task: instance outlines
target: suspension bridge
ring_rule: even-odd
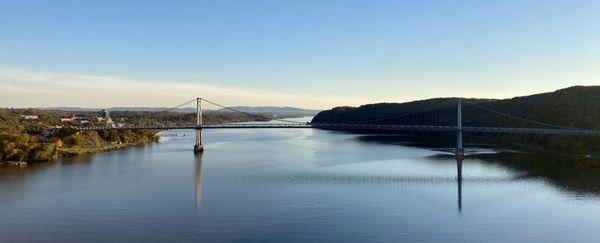
[[[421,110],[368,121],[332,123],[321,123],[292,121],[284,119],[270,119],[281,123],[235,123],[203,124],[202,101],[230,111],[252,116],[266,118],[264,116],[238,110],[201,98],[196,98],[185,103],[165,110],[166,111],[174,110],[194,102],[196,106],[196,124],[170,125],[142,125],[120,126],[80,126],[74,127],[81,131],[120,130],[141,130],[145,129],[158,130],[185,129],[196,129],[196,143],[194,147],[194,152],[202,152],[204,149],[202,141],[202,130],[207,129],[317,129],[336,130],[367,131],[416,131],[439,132],[451,132],[456,133],[456,144],[455,155],[464,156],[463,133],[488,133],[556,135],[579,136],[600,136],[600,130],[582,129],[561,126],[538,121],[530,120],[488,108],[474,103],[469,104],[485,110],[516,120],[544,126],[547,128],[523,127],[468,126],[463,126],[463,99],[457,97],[453,110],[455,116],[453,124],[440,124],[435,122],[436,117],[440,119],[439,110],[448,110],[448,107],[437,109],[438,113],[431,115],[435,108]],[[392,121],[396,124],[377,124],[383,121]],[[429,116],[423,115],[430,112]]]

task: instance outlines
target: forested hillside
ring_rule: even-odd
[[[157,131],[150,130],[92,131],[79,132],[73,129],[72,125],[82,125],[105,124],[106,120],[101,121],[97,118],[102,116],[102,112],[88,111],[70,111],[27,109],[0,109],[0,162],[39,162],[50,161],[62,156],[103,151],[135,145],[158,141]],[[176,124],[196,124],[196,114],[175,112],[123,111],[115,111],[110,114],[115,121],[114,125],[142,125],[161,124],[165,125]],[[224,112],[211,112],[203,116],[206,124],[226,122],[240,122],[257,120],[268,121],[269,117],[259,116],[253,116]],[[53,135],[43,134],[51,128],[55,129],[59,128],[57,134]],[[63,122],[60,118],[68,118],[77,116],[77,120]],[[35,119],[27,119],[26,116],[35,116]]]
[[[514,116],[560,126],[591,129],[600,128],[600,86],[575,86],[553,92],[500,100],[488,99],[463,99],[463,124],[468,125],[486,125],[505,126],[518,125],[525,126],[525,122],[490,111],[493,110]],[[437,112],[448,119],[448,125],[455,120],[456,98],[436,98],[404,103],[384,103],[364,105],[359,107],[338,107],[319,113],[313,119],[314,123],[359,122],[389,124],[398,124],[399,120],[392,117],[424,110],[433,110],[428,112]],[[544,126],[532,123],[528,126]]]
[[[600,129],[600,86],[575,86],[552,92],[499,100],[491,99],[462,99],[463,105],[463,126],[497,126],[547,128],[567,128]],[[389,124],[456,125],[456,98],[437,98],[404,103],[384,103],[365,105],[358,107],[339,107],[319,113],[311,122],[320,123],[345,123],[349,122],[364,123]],[[600,149],[600,139],[587,137],[514,135],[493,135],[493,136],[548,148],[580,153],[597,153]]]
[[[95,152],[158,141],[157,131],[143,130],[145,131],[104,131],[98,132],[92,131],[78,132],[67,125],[60,128],[55,136],[45,136],[41,133],[48,129],[50,124],[56,124],[61,123],[55,118],[60,116],[71,115],[60,111],[39,111],[31,109],[24,110],[16,109],[0,109],[0,162],[5,162],[9,161],[14,162],[46,162],[67,155]],[[20,115],[24,113],[30,114],[35,113],[40,117],[34,122],[24,120]]]

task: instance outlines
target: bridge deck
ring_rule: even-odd
[[[136,130],[145,129],[160,130],[183,129],[320,129],[343,130],[372,130],[395,131],[422,131],[455,132],[460,130],[455,126],[433,126],[411,125],[387,125],[365,124],[346,124],[324,123],[281,124],[218,124],[195,126],[197,125],[182,125],[166,126],[162,125],[144,126],[132,126],[120,127],[104,126],[82,127],[75,127],[79,130],[84,131],[111,130]],[[559,135],[592,136],[600,136],[600,130],[564,129],[547,129],[525,128],[495,127],[462,127],[462,132],[479,133],[496,133],[519,134],[536,134]]]

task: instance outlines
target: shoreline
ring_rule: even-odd
[[[125,149],[137,146],[143,146],[152,143],[156,143],[160,141],[148,141],[150,142],[117,144],[113,146],[106,146],[94,148],[86,148],[82,149],[66,148],[68,149],[62,148],[56,149],[58,157],[45,161],[0,161],[0,166],[26,166],[30,164],[34,164],[51,163],[66,157],[72,157],[80,155],[89,154],[93,154],[107,152],[116,150]]]
[[[129,143],[115,144],[110,146],[106,146],[91,148],[61,148],[57,149],[57,152],[62,155],[67,156],[75,156],[85,154],[98,153],[107,152],[115,150],[123,149],[136,146],[147,145],[147,144],[159,142],[159,140],[157,141],[152,141],[136,143]]]
[[[29,159],[21,160],[14,160],[0,161],[0,166],[18,166],[22,167],[31,164],[39,164],[55,162],[58,160],[68,157],[72,157],[87,154],[93,154],[128,148],[138,146],[144,146],[151,143],[156,143],[160,142],[161,138],[157,133],[151,138],[147,137],[143,138],[138,136],[137,141],[127,142],[113,142],[109,143],[105,142],[93,144],[88,144],[73,146],[58,147],[54,144],[46,154],[45,159],[41,160],[33,160]],[[85,135],[87,139],[91,134],[89,133]],[[29,151],[25,153],[30,153]]]

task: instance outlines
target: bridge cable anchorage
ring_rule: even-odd
[[[554,124],[537,121],[524,118],[516,116],[506,113],[489,108],[469,101],[465,101],[470,105],[472,105],[479,108],[501,115],[518,120],[531,123],[534,124],[564,129],[569,130],[580,130],[577,128],[570,127],[564,126],[562,126]]]
[[[241,111],[233,108],[224,106],[209,100],[202,98],[202,101],[204,101],[213,105],[217,106],[221,108],[235,112],[241,113],[247,115],[255,117],[278,121],[290,123],[305,124],[307,123],[305,122],[293,121],[289,120],[273,118],[268,116],[255,114],[248,112]]]
[[[425,112],[437,110],[443,110],[452,108],[456,105],[455,104],[451,104],[439,103],[439,104],[426,108],[412,112],[409,112],[404,114],[396,115],[388,117],[375,119],[359,121],[347,122],[343,122],[341,123],[354,124],[358,124],[375,122],[388,120],[400,118],[404,118],[409,116]],[[440,107],[444,105],[446,107],[440,108]]]

